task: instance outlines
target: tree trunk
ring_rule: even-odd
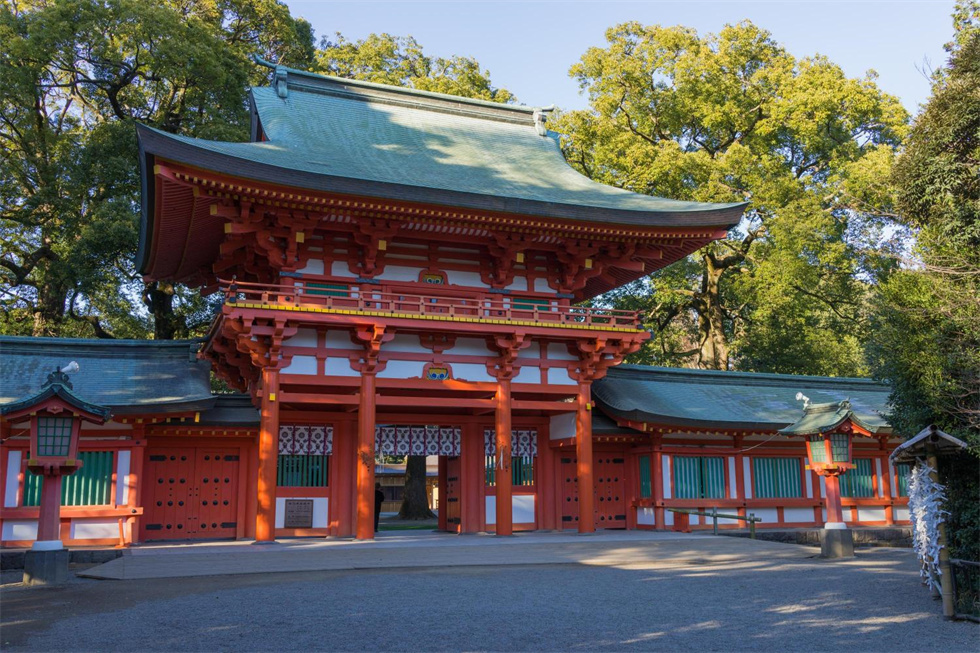
[[[725,317],[720,294],[720,279],[725,268],[716,267],[711,257],[705,257],[705,266],[703,283],[702,300],[703,311],[699,315],[698,321],[701,332],[701,365],[702,369],[729,370],[729,346],[725,329]]]
[[[400,519],[430,519],[436,517],[429,508],[426,487],[426,456],[408,456],[406,460],[406,469],[403,501],[398,515]]]
[[[182,335],[182,326],[173,309],[173,301],[175,290],[172,284],[157,282],[153,282],[145,285],[144,301],[153,317],[154,331],[154,339],[159,340],[174,340]]]

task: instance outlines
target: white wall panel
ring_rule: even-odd
[[[288,374],[307,375],[317,375],[317,358],[314,356],[293,356],[288,366],[284,367],[281,371]]]
[[[540,368],[536,365],[523,364],[519,369],[519,373],[513,380],[514,383],[530,383],[537,384],[541,383],[541,379]]]
[[[489,286],[483,282],[478,272],[453,270],[446,270],[447,280],[448,284],[478,288],[486,288]]]
[[[762,519],[762,523],[774,523],[778,521],[778,514],[776,508],[747,508],[747,513],[750,512]]]
[[[17,496],[19,485],[19,477],[23,451],[19,450],[11,450],[8,456],[7,467],[5,479],[4,499],[3,506],[8,507],[17,507]]]
[[[744,492],[744,498],[753,498],[753,493],[751,471],[751,462],[750,457],[743,457],[743,470]]]
[[[317,334],[315,329],[305,328],[300,328],[295,335],[283,341],[284,346],[309,347],[317,347]]]
[[[324,273],[324,263],[322,260],[314,259],[310,259],[305,267],[297,271],[302,274],[321,275]]]
[[[637,509],[637,525],[647,525],[654,526],[656,525],[655,514],[655,509],[651,507],[641,507]]]
[[[325,375],[330,376],[358,377],[361,375],[352,369],[348,358],[328,357],[325,362]]]
[[[893,508],[893,516],[896,521],[909,521],[909,511],[907,507],[902,506],[902,507],[897,506]]]
[[[512,524],[522,524],[535,523],[535,495],[514,495],[512,498]]]
[[[116,485],[116,501],[117,505],[127,505],[130,491],[131,491],[130,481],[131,451],[127,450],[119,450],[117,454],[117,467],[116,472],[117,476]]]
[[[881,522],[885,521],[885,509],[882,507],[859,507],[857,510],[857,517],[859,522]]]
[[[88,520],[72,519],[70,526],[70,539],[119,539],[119,527],[118,520]]]
[[[4,541],[10,541],[14,540],[19,541],[32,540],[36,540],[37,536],[37,520],[28,520],[16,521],[8,520],[3,522],[2,531],[0,535]]]
[[[349,269],[348,264],[346,260],[336,260],[332,262],[330,271],[332,276],[347,277],[356,277],[356,275],[352,274]]]
[[[350,332],[346,330],[332,330],[327,332],[325,342],[327,348],[355,350],[359,348],[352,342]]]
[[[418,335],[410,334],[396,334],[392,340],[382,345],[382,351],[387,351],[409,353],[418,353],[427,358],[431,358],[432,351],[421,346]]]
[[[548,368],[547,383],[555,385],[577,385],[577,382],[570,377],[567,368]]]
[[[457,363],[453,363],[452,366],[454,379],[473,382],[496,382],[495,378],[489,375],[485,364]]]
[[[577,360],[577,357],[569,352],[566,345],[554,343],[549,343],[547,351],[547,358],[557,360]]]
[[[728,457],[728,461],[729,489],[730,498],[738,498],[741,496],[738,491],[736,473],[736,459],[733,457]]]
[[[455,345],[451,351],[455,355],[470,355],[485,356],[491,353],[488,349],[485,341],[480,338],[458,338]]]
[[[810,523],[814,522],[814,510],[807,508],[784,508],[784,522],[805,523]]]
[[[421,378],[425,362],[420,361],[389,360],[384,369],[377,373],[378,378],[391,378],[400,379]]]
[[[555,291],[549,287],[547,278],[541,277],[536,277],[534,281],[534,292],[548,293],[552,293]]]
[[[671,487],[672,470],[671,469],[671,459],[669,455],[663,454],[662,457],[662,464],[663,476],[662,480],[663,486],[663,497],[666,499],[672,498]]]

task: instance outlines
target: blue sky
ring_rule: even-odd
[[[540,106],[554,103],[566,109],[585,108],[587,101],[567,71],[590,46],[602,46],[606,28],[632,19],[646,24],[683,25],[695,28],[700,33],[717,32],[723,25],[748,19],[772,32],[775,39],[798,57],[821,53],[842,66],[849,76],[861,76],[871,68],[879,73],[879,86],[898,97],[912,113],[929,97],[929,82],[921,71],[939,67],[944,61],[943,43],[950,41],[952,1],[940,0],[847,2],[828,0],[807,2],[790,0],[762,2],[687,1],[583,2],[552,1],[532,2],[448,0],[443,2],[286,0],[294,15],[305,17],[314,27],[318,37],[340,32],[352,41],[374,32],[415,37],[430,56],[464,55],[477,59],[490,73],[494,84],[511,90],[523,104]]]

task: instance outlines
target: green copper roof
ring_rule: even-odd
[[[144,412],[162,413],[199,410],[210,407],[213,403],[210,387],[210,370],[208,362],[195,358],[199,342],[193,341],[98,340],[12,337],[0,335],[0,405],[12,404],[37,393],[52,370],[62,367],[72,361],[78,362],[80,369],[71,375],[72,392],[87,402],[111,408],[113,414]]]
[[[679,201],[643,195],[594,182],[571,168],[564,160],[555,134],[544,129],[545,109],[508,105],[324,76],[278,67],[271,87],[253,88],[250,95],[253,112],[253,140],[261,142],[229,143],[177,136],[143,126],[137,128],[145,167],[158,157],[236,176],[308,189],[530,215],[640,226],[686,226],[725,227],[737,224],[745,204],[714,204]],[[144,172],[144,194],[152,190]]]
[[[782,435],[808,435],[832,432],[848,420],[875,434],[879,429],[879,425],[869,424],[860,418],[853,410],[849,399],[844,401],[819,404],[807,403],[802,414],[797,421],[779,431]]]
[[[51,372],[49,372],[47,380],[35,394],[24,397],[17,401],[0,405],[0,415],[6,416],[35,407],[53,397],[57,397],[68,404],[96,419],[102,423],[110,417],[111,412],[109,408],[93,404],[73,392],[73,386],[67,374],[56,368]]]
[[[888,431],[888,426],[883,416],[887,411],[889,388],[867,379],[839,378],[680,369],[631,365],[622,365],[609,370],[607,376],[593,384],[593,395],[601,410],[614,417],[658,424],[701,429],[752,429],[774,431],[795,423],[803,414],[803,402],[796,400],[796,393],[801,392],[812,400],[835,403],[849,398],[856,416],[874,432]]]

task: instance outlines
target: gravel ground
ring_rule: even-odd
[[[908,550],[862,550],[857,561],[783,560],[678,567],[553,565],[320,572],[129,581],[93,581],[78,579],[62,589],[3,588],[3,650],[84,651],[545,650],[730,650],[975,651],[980,650],[980,627],[966,622],[943,622],[939,605],[918,582],[914,560]]]

